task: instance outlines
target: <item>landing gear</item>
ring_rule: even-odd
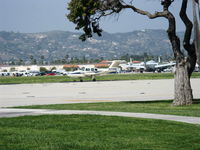
[[[83,82],[83,80],[84,79],[80,78],[80,82]]]
[[[92,76],[92,81],[94,81],[95,83],[96,79],[95,76]]]

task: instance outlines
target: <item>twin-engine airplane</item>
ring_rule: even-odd
[[[118,68],[120,63],[124,61],[118,60],[114,60],[113,62],[112,60],[112,64],[108,67],[110,68],[104,69],[100,69],[93,67],[83,67],[78,70],[71,72],[70,72],[66,75],[73,78],[79,78],[82,83],[84,77],[89,77],[93,80],[91,81],[96,81],[96,76],[99,76],[108,74],[113,73],[117,73],[117,72],[119,68]]]

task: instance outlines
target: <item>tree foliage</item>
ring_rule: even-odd
[[[114,13],[119,13],[122,9],[122,2],[124,1],[118,0],[72,0],[69,4],[68,10],[70,10],[70,12],[67,16],[69,20],[76,24],[76,30],[83,29],[84,33],[84,34],[80,36],[80,39],[84,41],[88,38],[92,37],[92,33],[96,33],[99,36],[101,36],[102,29],[99,26],[99,22],[101,18],[101,17],[113,14]]]
[[[68,9],[70,10],[70,14],[68,15],[67,16],[69,20],[78,25],[76,27],[77,30],[82,29],[86,33],[82,35],[81,35],[80,39],[84,41],[85,40],[90,37],[92,37],[92,32],[97,33],[100,37],[102,31],[99,27],[99,24],[98,19],[97,19],[94,17],[100,7],[100,1],[98,0],[73,0],[69,3],[69,7]]]
[[[133,10],[135,12],[139,13],[139,14],[148,16],[151,19],[159,17],[165,17],[164,13],[160,13],[158,12],[154,14],[150,14],[149,12],[141,10],[132,5],[133,0],[130,0],[129,4],[126,3],[125,0],[71,0],[68,6],[68,9],[70,12],[67,16],[68,19],[75,24],[76,24],[76,29],[78,30],[83,29],[84,33],[80,37],[81,40],[84,41],[88,38],[92,37],[92,33],[96,33],[99,36],[101,36],[102,29],[99,26],[99,22],[101,18],[109,15],[116,14],[120,13],[123,10],[128,8]],[[161,0],[161,5],[163,5],[164,9],[164,11],[168,9],[168,8],[174,0]]]

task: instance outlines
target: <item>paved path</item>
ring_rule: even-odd
[[[174,79],[164,79],[162,80],[137,80],[123,81],[91,82],[86,82],[56,83],[32,84],[27,84],[5,85],[0,85],[0,107],[6,107],[26,105],[56,104],[67,103],[74,103],[97,102],[122,101],[139,101],[169,99],[173,99],[174,91],[173,93],[174,87]],[[191,82],[193,90],[194,96],[196,98],[200,98],[200,89],[199,87],[200,83],[200,79],[192,79]]]
[[[119,112],[101,111],[90,111],[72,110],[57,110],[39,109],[6,109],[2,108],[4,109],[0,109],[0,118],[15,117],[19,116],[36,115],[62,114],[68,115],[73,114],[86,114],[95,115],[114,116],[132,117],[141,118],[157,119],[166,120],[175,121],[193,124],[199,124],[200,126],[200,117],[189,117],[185,116],[167,115],[157,114],[141,113],[137,113]]]

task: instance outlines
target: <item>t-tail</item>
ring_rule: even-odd
[[[124,62],[121,60],[113,60],[111,66],[110,64],[109,68],[115,68],[119,67],[120,63]]]

